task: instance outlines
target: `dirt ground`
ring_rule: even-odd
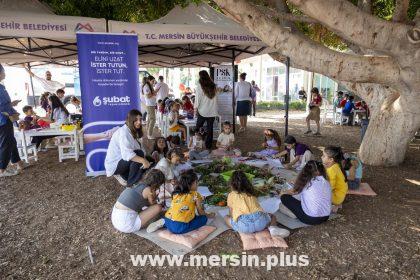
[[[296,230],[286,240],[289,246],[287,250],[277,249],[256,250],[247,253],[261,256],[285,254],[308,255],[310,264],[305,267],[274,267],[270,272],[263,267],[202,267],[198,268],[184,267],[134,267],[130,259],[130,254],[167,254],[161,249],[152,243],[137,236],[118,233],[111,225],[110,212],[122,188],[114,179],[105,177],[89,178],[84,175],[84,158],[78,162],[68,160],[59,164],[56,149],[40,155],[40,160],[19,176],[0,180],[0,279],[134,279],[295,279],[419,279],[420,275],[420,210],[420,141],[411,145],[405,162],[401,166],[389,168],[365,166],[365,180],[378,193],[377,197],[348,196],[341,212],[342,218],[317,226]],[[289,132],[303,142],[310,145],[319,158],[320,148],[330,145],[339,145],[348,151],[355,151],[360,143],[360,128],[324,125],[321,137],[304,137],[304,120],[293,119]],[[237,137],[237,145],[245,152],[257,149],[262,139],[262,129],[272,127],[283,133],[284,129],[283,112],[277,114],[265,112],[250,120],[250,126],[247,132]],[[197,250],[192,254],[242,254],[242,247],[238,234],[228,231]],[[89,244],[92,249],[95,263],[91,264],[86,248]]]

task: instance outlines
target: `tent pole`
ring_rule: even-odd
[[[32,93],[34,105],[35,109],[37,107],[35,94],[34,89],[33,83],[33,79],[32,75],[28,75],[30,76],[30,81]],[[30,72],[31,71],[31,67],[29,62],[28,64],[28,68]]]
[[[231,60],[232,72],[233,75],[232,80],[232,108],[233,112],[232,115],[233,133],[235,133],[236,129],[236,124],[235,103],[235,76],[236,78],[235,71],[235,67],[234,63],[235,59],[235,50],[232,50],[232,62]]]
[[[289,83],[290,65],[290,58],[288,57],[286,57],[286,80],[286,85],[285,104],[285,136],[289,135],[288,134],[289,118],[289,104],[290,100],[289,89]]]

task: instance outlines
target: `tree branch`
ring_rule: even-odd
[[[371,49],[384,52],[388,54],[399,55],[401,54],[402,45],[410,44],[407,38],[407,33],[411,27],[400,23],[395,23],[380,19],[366,13],[361,13],[358,8],[346,0],[289,0],[290,3],[294,5],[307,15],[320,21],[321,23],[344,39],[365,48]]]
[[[277,23],[261,11],[256,9],[245,0],[214,0],[226,13],[228,13],[251,31],[268,45],[276,50],[278,54],[273,54],[274,57],[279,59],[283,56],[290,56],[292,66],[298,68],[319,73],[341,81],[364,82],[370,82],[382,84],[390,84],[399,83],[399,69],[394,60],[388,57],[367,57],[336,52],[299,34],[293,34],[288,30],[283,28]]]
[[[306,16],[298,15],[293,15],[295,14],[285,12],[277,11],[271,8],[266,7],[259,5],[255,5],[255,7],[265,11],[267,15],[273,18],[283,19],[283,20],[295,22],[314,23],[318,23],[318,21],[312,18]]]
[[[408,19],[407,16],[408,9],[409,5],[409,0],[396,0],[395,9],[392,20],[395,22],[397,22],[406,23]]]

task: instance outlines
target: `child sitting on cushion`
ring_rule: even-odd
[[[213,217],[213,214],[206,214],[202,205],[203,198],[197,191],[198,179],[196,173],[192,170],[183,172],[179,179],[179,183],[175,188],[172,195],[172,202],[170,207],[166,213],[164,219],[161,219],[149,225],[147,232],[153,232],[160,228],[165,227],[172,233],[177,234],[183,234],[197,229],[205,225],[206,225],[208,217]],[[196,216],[196,209],[198,214]]]
[[[279,210],[285,214],[293,218],[297,218],[302,222],[306,224],[313,225],[319,224],[327,221],[331,212],[331,187],[328,181],[325,168],[321,162],[310,160],[299,174],[294,185],[294,188],[290,190],[281,192],[280,195],[282,203]],[[298,199],[295,197],[297,194],[300,198]]]
[[[288,154],[290,155],[290,162],[284,165],[285,168],[290,169],[295,168],[298,170],[302,170],[305,165],[309,161],[313,159],[313,155],[310,149],[306,144],[298,143],[294,136],[288,135],[285,139],[286,149],[273,157],[277,157],[276,158],[284,156]]]
[[[190,149],[189,154],[189,159],[192,160],[200,160],[205,158],[209,155],[209,151],[206,149],[205,144],[205,140],[204,142],[205,136],[204,129],[197,129],[194,136],[190,138],[189,149]]]
[[[338,208],[343,202],[346,196],[348,189],[347,180],[343,169],[341,164],[344,159],[341,147],[329,146],[324,149],[322,157],[322,161],[327,173],[328,180],[331,186],[332,196],[333,212],[337,212]]]
[[[114,228],[121,232],[130,233],[138,231],[150,222],[153,218],[157,217],[162,210],[162,205],[157,204],[156,197],[156,191],[165,180],[164,174],[161,171],[154,169],[148,171],[140,183],[132,188],[126,188],[119,196],[113,208],[111,218]]]
[[[352,190],[355,190],[359,188],[363,174],[363,166],[361,161],[356,155],[348,153],[344,154],[344,159],[342,163],[343,167],[345,171],[347,180],[348,188]]]
[[[223,129],[218,138],[217,141],[216,145],[217,149],[212,152],[212,156],[219,157],[236,155],[234,156],[240,156],[242,152],[238,149],[233,148],[233,144],[235,139],[230,122],[226,121],[223,124]]]
[[[265,148],[264,150],[256,152],[250,153],[249,152],[249,156],[255,156],[259,158],[262,158],[269,157],[273,156],[279,152],[281,144],[281,139],[279,135],[276,130],[270,129],[266,129],[264,132],[264,141],[262,145],[263,148]]]
[[[225,216],[225,223],[234,230],[240,233],[253,233],[262,231],[268,228],[269,231],[272,236],[280,236],[284,238],[289,235],[289,231],[285,229],[282,229],[276,226],[276,218],[265,212],[261,207],[257,199],[257,196],[253,187],[243,171],[235,171],[232,175],[231,182],[230,180],[231,191],[228,196],[227,201],[227,205],[229,208],[229,215]]]

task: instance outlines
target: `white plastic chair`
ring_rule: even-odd
[[[80,136],[76,134],[76,135],[69,136],[63,137],[57,137],[58,144],[57,142],[59,157],[59,162],[61,162],[65,159],[75,159],[75,161],[78,161],[80,155],[79,150],[79,145],[77,139],[75,138]]]
[[[20,131],[15,131],[14,135],[17,142],[17,146],[20,158],[26,162],[27,163],[28,163],[33,159],[36,161],[38,161],[37,149],[35,144],[27,144],[31,142],[27,138],[23,129]]]

